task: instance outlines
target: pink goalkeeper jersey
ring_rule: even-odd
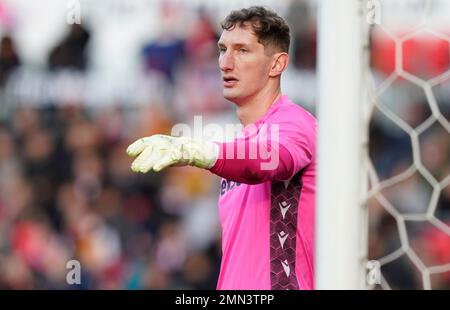
[[[251,125],[260,128],[264,125],[279,124],[280,160],[279,171],[272,173],[259,172],[247,161],[232,161],[220,159],[210,171],[228,179],[222,178],[219,202],[219,212],[222,229],[222,259],[217,289],[313,289],[314,259],[314,230],[316,155],[316,119],[308,112],[292,102],[285,96],[281,96],[258,121]],[[241,180],[250,180],[247,185]],[[252,174],[251,178],[246,178],[246,174]],[[281,180],[276,179],[284,175]]]

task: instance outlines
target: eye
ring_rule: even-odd
[[[244,48],[240,48],[239,51],[241,53],[247,53],[248,51],[248,50]]]
[[[218,49],[219,53],[224,53],[226,50],[226,48],[224,47],[219,47]]]

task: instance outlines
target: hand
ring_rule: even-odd
[[[166,135],[153,135],[153,136],[141,138],[130,145],[127,149],[127,154],[133,157],[137,157],[133,162],[131,168],[134,172],[138,172],[145,173],[151,170],[158,172],[169,166],[181,166],[190,165],[206,169],[213,167],[219,155],[219,147],[215,143],[196,140],[184,137],[174,137]]]

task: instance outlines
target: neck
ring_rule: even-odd
[[[272,104],[276,102],[281,95],[281,89],[278,87],[275,91],[271,92],[267,92],[263,91],[247,99],[241,103],[237,104],[237,115],[241,123],[244,127],[249,124],[253,123],[263,116],[268,110]]]

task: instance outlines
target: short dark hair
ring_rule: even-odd
[[[223,30],[229,30],[233,28],[237,25],[240,27],[245,26],[246,22],[250,23],[254,33],[258,39],[258,42],[264,45],[265,47],[270,46],[287,53],[289,51],[290,41],[290,30],[288,25],[285,20],[278,15],[273,11],[260,6],[251,6],[251,7],[233,11],[222,21],[221,26]]]

